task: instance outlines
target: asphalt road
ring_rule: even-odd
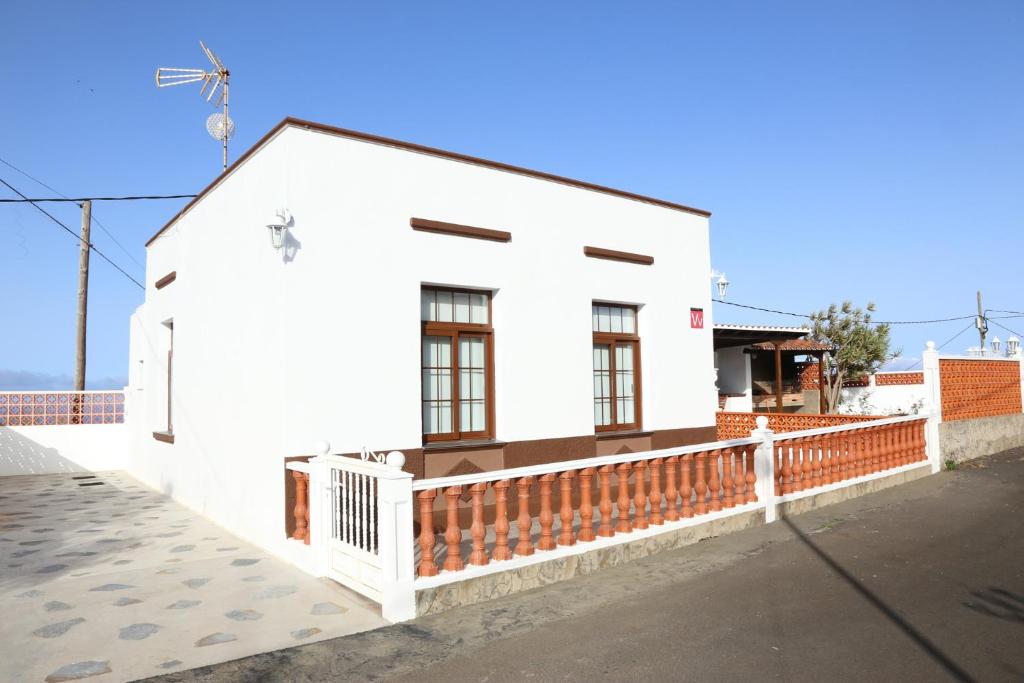
[[[788,681],[1024,681],[1024,449],[992,456],[941,474],[791,518],[767,527],[751,529],[556,585],[366,633],[270,653],[165,677],[164,681],[524,681],[742,681],[760,679]]]

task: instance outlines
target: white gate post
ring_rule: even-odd
[[[390,622],[399,622],[413,619],[416,615],[414,580],[414,551],[412,474],[401,469],[405,461],[404,455],[396,450],[387,455],[386,462],[389,468],[378,477],[378,545],[382,576],[381,594],[382,616]]]
[[[922,356],[922,364],[925,388],[925,406],[928,416],[925,430],[926,450],[933,474],[941,471],[941,450],[939,440],[939,424],[942,420],[941,387],[939,354],[933,341],[928,341]]]
[[[325,459],[329,452],[330,444],[324,440],[314,444],[313,449],[316,455],[309,460],[308,502],[309,510],[309,530],[311,543],[314,547],[316,576],[323,577],[328,574],[329,545],[331,528],[333,521],[331,499],[332,494],[331,483],[331,470]]]
[[[761,439],[761,443],[755,451],[755,473],[757,480],[757,493],[759,501],[765,506],[765,523],[773,523],[777,518],[775,495],[775,474],[774,470],[775,460],[773,433],[768,427],[768,417],[760,416],[756,418],[757,428],[751,432],[751,437]]]

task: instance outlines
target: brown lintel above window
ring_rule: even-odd
[[[646,265],[652,265],[655,259],[651,256],[602,248],[591,246],[584,246],[584,254],[589,257]]]
[[[501,242],[508,242],[512,239],[510,232],[485,228],[469,226],[418,218],[410,218],[410,225],[414,230],[494,241]]]
[[[176,277],[176,271],[171,271],[171,272],[157,280],[155,283],[155,288],[159,290],[175,281]]]
[[[175,440],[173,433],[165,431],[154,431],[152,434],[155,440],[167,443],[173,444]]]

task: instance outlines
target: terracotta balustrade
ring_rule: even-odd
[[[751,440],[711,444],[708,448],[670,455],[654,452],[647,457],[603,456],[589,467],[586,460],[573,461],[574,468],[553,471],[540,468],[522,468],[531,476],[515,476],[515,469],[488,482],[483,475],[450,479],[459,484],[418,491],[420,526],[418,576],[427,577],[498,562],[625,535],[642,532],[712,514],[728,513],[758,501],[757,491],[758,443]],[[883,424],[847,425],[833,431],[776,436],[770,450],[776,472],[773,485],[781,497],[816,490],[925,460],[925,418]],[[444,540],[448,548],[441,570],[436,562],[434,516],[445,511]],[[510,548],[509,489],[513,489],[518,500],[517,515],[518,538],[514,548]],[[471,499],[469,533],[472,551],[465,560],[460,555],[467,494]],[[307,500],[297,495],[295,515],[300,517]],[[493,488],[493,506],[485,509],[485,498]],[[531,492],[537,495],[537,509],[531,510]],[[531,537],[534,526],[540,529],[534,546]],[[296,534],[305,533],[306,528],[297,522]]]
[[[768,429],[776,433],[781,433],[823,428],[881,419],[885,416],[840,415],[836,414],[768,413],[749,413],[718,411],[716,415],[716,439],[723,440],[747,438],[756,427],[756,419],[762,416],[768,418]]]

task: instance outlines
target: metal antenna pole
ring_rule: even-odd
[[[91,201],[87,200],[82,203],[82,213],[79,280],[77,302],[76,357],[74,376],[74,391],[84,391],[85,387],[86,357],[86,328],[90,248],[91,212]]]
[[[223,166],[226,171],[228,164],[228,128],[230,119],[228,115],[229,106],[228,99],[229,95],[228,72],[225,72],[224,89],[224,104],[223,108],[224,112],[223,129],[222,133],[223,137]]]

